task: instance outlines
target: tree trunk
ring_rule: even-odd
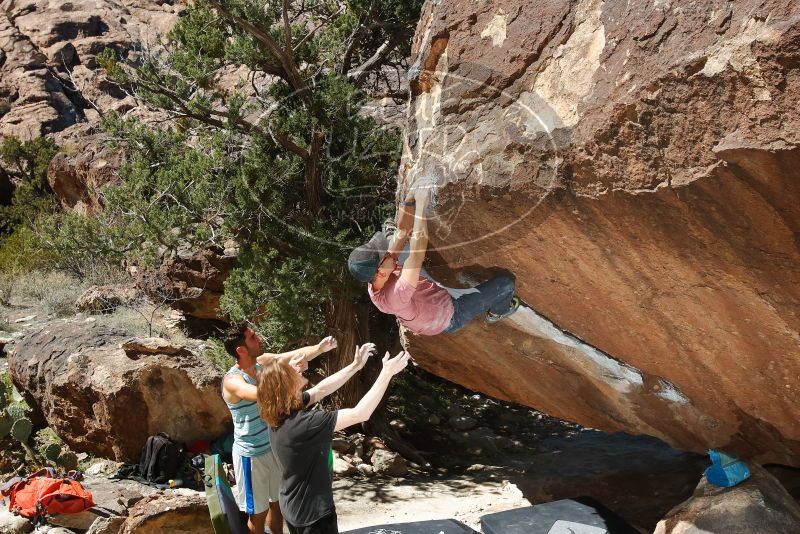
[[[331,331],[338,341],[339,349],[325,360],[325,372],[329,375],[349,364],[352,360],[356,346],[370,341],[376,345],[376,354],[368,360],[365,368],[343,386],[334,396],[333,400],[336,407],[353,407],[371,387],[380,372],[382,365],[381,360],[387,350],[393,354],[402,349],[399,343],[396,321],[391,317],[375,311],[370,302],[354,302],[350,300],[340,300],[330,305],[328,321]]]
[[[326,358],[325,365],[326,374],[329,376],[349,364],[352,360],[357,346],[369,340],[369,326],[363,318],[364,314],[363,305],[357,304],[350,300],[342,299],[332,303],[329,307],[329,322],[331,333],[338,341],[338,349],[332,354]],[[332,401],[337,408],[344,407],[353,407],[366,391],[363,385],[363,370],[339,389],[333,396]]]
[[[317,215],[322,207],[323,199],[322,173],[320,164],[321,155],[325,139],[325,134],[317,124],[312,128],[310,144],[308,148],[308,156],[305,162],[304,176],[305,182],[306,201],[308,206],[309,212],[313,215]]]

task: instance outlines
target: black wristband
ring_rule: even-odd
[[[410,200],[412,201],[405,201],[401,202],[401,205],[406,206],[412,206],[416,204],[416,201],[414,200]]]

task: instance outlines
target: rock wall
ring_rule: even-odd
[[[0,134],[17,136],[26,139],[59,132],[76,124],[86,122],[96,125],[99,120],[98,108],[103,111],[127,111],[135,107],[135,100],[106,79],[97,63],[96,56],[106,48],[111,48],[126,56],[138,48],[155,46],[175,22],[180,7],[177,2],[158,0],[135,0],[109,1],[81,0],[66,2],[51,0],[20,1],[16,0],[1,0],[0,5],[0,98],[4,103],[0,124]]]
[[[592,427],[653,435],[685,449],[723,448],[758,461],[800,465],[800,316],[800,113],[800,4],[790,1],[581,0],[543,2],[500,0],[492,2],[427,2],[414,40],[411,75],[412,95],[401,171],[402,189],[422,174],[433,174],[439,183],[431,271],[448,285],[474,285],[499,268],[514,273],[525,310],[492,327],[477,321],[459,333],[428,338],[406,336],[416,360],[430,371],[471,388]]]
[[[49,168],[48,177],[51,186],[63,207],[84,213],[92,213],[102,209],[100,202],[92,193],[93,189],[114,180],[120,157],[102,144],[97,130],[103,113],[114,111],[152,118],[156,114],[138,106],[134,98],[107,79],[95,57],[108,47],[125,56],[158,46],[166,32],[174,25],[182,5],[172,0],[76,0],[67,2],[52,0],[0,0],[0,137],[11,136],[28,139],[44,135],[52,135],[62,149]]]
[[[230,414],[220,394],[222,374],[210,361],[182,347],[177,347],[157,338],[135,339],[119,331],[85,322],[60,322],[46,325],[28,334],[16,343],[8,358],[11,377],[30,405],[43,414],[48,424],[71,449],[121,461],[136,461],[148,436],[164,431],[175,439],[186,443],[200,439],[215,439],[231,428]]]

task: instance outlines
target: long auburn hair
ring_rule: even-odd
[[[287,359],[274,357],[270,359],[267,363],[263,364],[258,378],[257,397],[261,418],[274,428],[279,427],[288,416],[294,411],[302,408],[302,400],[297,394],[297,387],[299,379],[298,372],[292,367]]]

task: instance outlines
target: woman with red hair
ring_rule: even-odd
[[[357,348],[353,362],[308,390],[304,391],[308,381],[301,373],[304,369],[300,361],[275,358],[263,365],[258,381],[258,400],[261,417],[269,425],[270,443],[281,472],[279,503],[291,534],[339,534],[332,490],[332,476],[328,462],[334,432],[368,420],[380,402],[393,376],[405,368],[410,357],[407,352],[401,352],[391,359],[388,351],[383,360],[383,367],[374,384],[355,407],[333,411],[309,409],[312,405],[335,391],[364,366],[369,356],[375,352],[375,346],[370,343]]]

